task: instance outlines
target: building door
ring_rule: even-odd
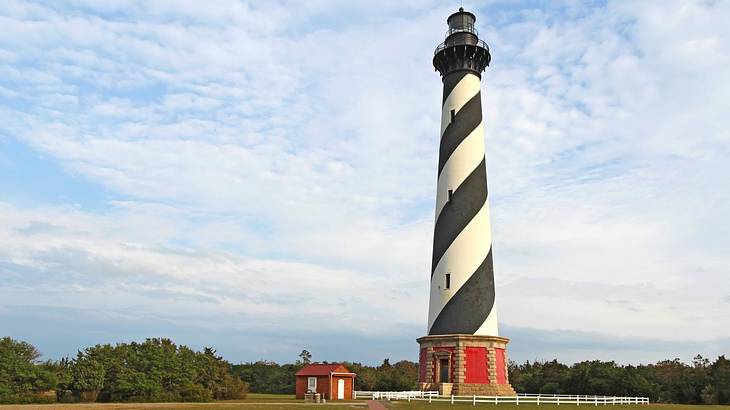
[[[308,377],[308,386],[307,391],[310,392],[315,393],[317,390],[317,378],[315,377]]]
[[[345,380],[343,379],[338,379],[337,386],[337,399],[342,400],[344,399]]]
[[[439,363],[440,371],[440,378],[439,382],[442,383],[448,383],[449,381],[449,360],[447,359],[440,359]]]

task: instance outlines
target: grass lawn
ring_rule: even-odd
[[[310,410],[342,410],[367,409],[363,402],[358,404],[352,403],[336,405],[328,404],[305,404],[301,402],[282,403],[270,400],[266,402],[241,400],[234,402],[190,403],[94,403],[72,404],[52,404],[40,405],[36,404],[24,405],[0,405],[0,410],[251,410],[255,409],[276,410],[297,409]]]
[[[290,409],[323,410],[344,410],[363,409],[367,408],[364,401],[332,404],[306,404],[301,400],[296,399],[294,395],[249,393],[245,400],[224,401],[205,403],[92,403],[32,405],[0,405],[0,410],[135,410],[251,410],[255,409],[278,410]]]
[[[355,402],[320,405],[306,404],[294,399],[292,395],[267,395],[253,394],[249,399],[237,401],[229,401],[206,403],[96,403],[74,404],[22,405],[0,405],[0,410],[172,410],[250,410],[254,409],[277,410],[295,409],[312,410],[342,410],[365,409],[364,402]],[[391,410],[448,410],[475,408],[471,403],[457,403],[453,405],[447,402],[431,403],[424,401],[392,401],[383,403]],[[648,405],[632,405],[598,406],[613,410],[730,410],[730,406],[673,405],[665,404],[652,404]],[[564,405],[560,406],[552,405],[529,405],[499,404],[498,409],[492,404],[480,403],[476,407],[498,410],[544,410],[548,408],[555,410],[571,410],[575,405]],[[596,406],[576,406],[587,410]]]
[[[297,400],[294,395],[280,394],[251,393],[248,393],[245,400],[247,402],[256,401],[260,401],[264,402],[269,401],[275,401],[280,402],[293,401]]]
[[[606,410],[710,410],[730,410],[730,406],[679,405],[667,404],[631,405],[612,405],[602,406],[584,405],[578,406],[574,405],[563,405],[559,406],[552,404],[545,404],[538,406],[534,404],[521,404],[518,406],[514,404],[500,404],[496,407],[494,404],[478,403],[476,407],[469,403],[459,403],[451,404],[447,402],[434,402],[429,404],[427,401],[393,401],[388,403],[390,408],[394,410],[435,410],[456,409],[479,408],[503,410],[543,410],[547,409],[558,410],[571,410],[575,408],[586,410],[602,408]]]

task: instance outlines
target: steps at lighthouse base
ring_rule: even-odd
[[[423,391],[438,391],[439,395],[446,396],[454,395],[457,396],[516,396],[517,394],[511,384],[486,384],[464,383],[420,383],[419,388]]]
[[[452,390],[452,394],[466,396],[470,395],[485,396],[516,396],[517,394],[511,384],[476,384],[458,383],[453,386]]]

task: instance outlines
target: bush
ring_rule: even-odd
[[[14,340],[8,337],[3,337],[0,341],[0,403],[47,403],[55,401],[55,394],[45,394],[55,388],[58,381],[57,375],[48,363],[38,363],[39,353],[37,349],[28,343]]]
[[[57,400],[57,402],[62,403],[74,403],[79,401],[78,399],[71,390],[67,389],[56,390]]]
[[[233,376],[229,374],[226,374],[220,386],[214,393],[214,398],[217,400],[240,400],[246,398],[248,391],[248,384],[240,380],[237,376]]]
[[[211,391],[200,385],[191,383],[185,386],[182,390],[180,399],[184,402],[202,402],[211,401],[213,398]]]

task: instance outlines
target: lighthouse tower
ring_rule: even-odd
[[[475,26],[476,15],[461,9],[447,18],[448,28],[445,41],[436,48],[433,64],[442,76],[443,90],[436,204],[427,335],[418,339],[420,346],[419,382],[422,390],[439,390],[441,394],[470,395],[515,395],[508,381],[506,347],[509,340],[498,336],[497,315],[492,257],[492,243],[486,170],[480,84],[481,74],[490,63],[491,56],[487,44],[480,40]]]

